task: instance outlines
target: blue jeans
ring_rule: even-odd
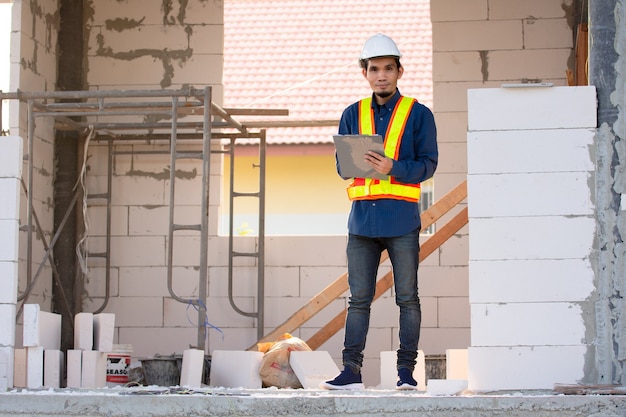
[[[392,266],[396,296],[395,300],[399,308],[399,337],[400,345],[397,351],[397,369],[405,368],[413,370],[415,366],[421,325],[421,311],[418,293],[417,274],[419,259],[419,229],[400,237],[373,238],[349,234],[347,247],[348,267],[348,280],[350,291],[349,304],[345,327],[344,349],[342,353],[343,365],[351,368],[356,371],[360,371],[363,361],[363,351],[365,347],[370,317],[370,308],[375,294],[376,278],[382,251],[387,249]]]

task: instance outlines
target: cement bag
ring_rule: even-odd
[[[291,337],[286,339],[277,341],[263,356],[260,367],[260,374],[264,387],[268,387],[272,386],[282,388],[302,388],[301,384],[290,365],[289,360],[291,351],[311,351],[308,345],[302,340],[296,337]]]

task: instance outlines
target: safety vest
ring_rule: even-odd
[[[368,178],[355,178],[347,189],[349,200],[372,200],[385,198],[390,199],[403,200],[411,202],[418,202],[420,197],[420,184],[406,184],[398,181],[390,175],[388,180],[383,180]],[[397,160],[399,154],[401,141],[412,105],[415,99],[402,96],[397,103],[391,117],[384,141],[384,152],[386,156]],[[369,135],[375,134],[374,114],[371,104],[372,98],[368,97],[359,102],[359,133]]]

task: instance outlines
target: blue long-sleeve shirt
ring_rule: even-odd
[[[390,175],[404,183],[420,183],[432,177],[436,169],[438,160],[438,150],[436,138],[436,127],[433,114],[425,105],[415,102],[410,112],[402,138],[398,159],[394,161]],[[348,220],[348,233],[370,237],[388,237],[401,236],[421,227],[419,205],[408,201],[391,199],[379,199],[375,200],[354,200]],[[372,107],[374,111],[375,133],[385,137],[392,113],[401,95],[398,90],[386,104],[379,106],[372,97]],[[359,134],[359,126],[358,101],[345,109],[340,120],[338,134]],[[340,167],[337,161],[337,171],[341,177]]]

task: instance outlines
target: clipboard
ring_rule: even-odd
[[[363,155],[368,151],[374,151],[384,156],[384,146],[382,137],[378,135],[333,135],[341,175],[342,177],[365,178],[370,178],[386,180],[390,177],[387,175],[378,173],[368,164],[364,160]]]

